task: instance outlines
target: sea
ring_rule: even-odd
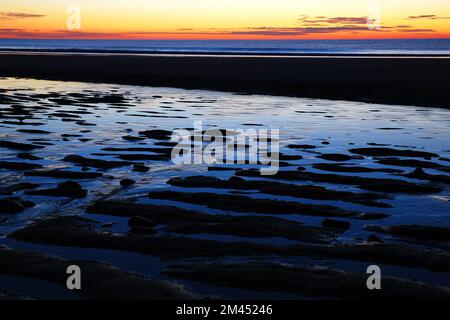
[[[201,54],[239,54],[270,55],[383,55],[450,55],[450,39],[405,39],[371,40],[244,40],[240,41],[232,40],[93,40],[51,39],[0,39],[0,50],[38,50],[73,52],[108,52],[131,53],[169,53],[180,54],[184,53]]]

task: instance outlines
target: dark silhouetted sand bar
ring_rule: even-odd
[[[395,57],[360,56],[334,57],[313,56],[307,57],[227,56],[164,55],[89,54],[16,52],[3,52],[0,56],[0,76],[6,76],[56,80],[109,83],[136,85],[174,87],[193,89],[205,89],[225,91],[331,99],[349,100],[391,104],[450,107],[450,59],[446,57]]]

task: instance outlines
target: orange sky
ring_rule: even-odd
[[[127,39],[356,39],[379,38],[450,38],[450,0],[444,0],[304,0],[129,0],[125,1],[113,0],[0,0],[0,38],[104,38]],[[68,30],[67,21],[75,21],[66,9],[75,4],[80,10],[81,30]],[[380,18],[381,29],[368,29],[367,16]]]

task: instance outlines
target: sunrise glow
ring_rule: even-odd
[[[379,1],[355,0],[244,0],[177,0],[155,1],[133,0],[124,1],[86,0],[71,1],[45,0],[38,1],[18,0],[12,1],[0,0],[0,38],[59,38],[114,39],[327,39],[450,38],[450,1],[441,0]],[[81,11],[81,30],[67,30],[68,6],[77,5]],[[375,6],[380,9],[381,29],[368,29],[367,18],[370,14],[370,8]]]

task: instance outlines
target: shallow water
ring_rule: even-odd
[[[289,160],[290,167],[283,167],[279,170],[294,170],[301,165],[308,172],[378,178],[389,178],[426,184],[430,181],[412,179],[384,172],[359,173],[327,172],[314,168],[315,163],[337,163],[318,158],[321,154],[334,153],[351,155],[348,149],[368,147],[372,144],[379,144],[394,149],[432,152],[441,157],[428,160],[448,169],[450,154],[450,111],[445,109],[373,104],[355,102],[237,94],[208,91],[35,80],[31,79],[0,78],[0,140],[40,145],[44,148],[29,151],[40,160],[25,160],[17,158],[19,153],[29,152],[0,148],[0,160],[39,164],[47,169],[54,168],[80,171],[81,167],[61,160],[67,155],[75,154],[103,160],[118,160],[116,156],[127,152],[112,152],[101,150],[110,147],[120,148],[143,147],[164,148],[157,145],[160,140],[148,139],[133,141],[123,140],[123,136],[139,136],[138,131],[156,129],[173,130],[177,128],[192,128],[195,121],[201,120],[204,128],[237,129],[280,129],[280,150],[283,154],[304,156],[302,160]],[[86,198],[78,200],[41,196],[25,195],[22,190],[13,194],[23,199],[34,201],[36,206],[14,215],[1,215],[0,234],[6,236],[11,232],[28,224],[40,216],[84,214],[86,206],[93,201],[108,198],[112,199],[135,197],[142,203],[169,204],[214,214],[221,213],[241,216],[245,213],[209,208],[202,205],[168,200],[148,199],[148,191],[168,190],[230,194],[230,189],[170,187],[166,182],[170,178],[198,175],[225,178],[233,177],[234,171],[208,171],[208,165],[175,165],[170,161],[139,160],[132,162],[146,164],[151,170],[146,173],[136,173],[128,166],[108,170],[91,168],[87,172],[103,172],[103,178],[77,181],[90,192]],[[380,199],[393,208],[376,208],[354,203],[335,200],[314,200],[244,191],[251,198],[285,200],[309,204],[328,204],[350,210],[385,213],[387,218],[368,222],[351,219],[352,227],[336,239],[335,242],[359,242],[374,233],[361,229],[366,224],[386,225],[413,224],[450,227],[450,188],[448,184],[433,184],[442,187],[442,192],[429,194],[388,193],[389,199]],[[157,274],[157,269],[162,267],[158,261],[150,262],[136,254],[110,254],[104,250],[59,248],[46,253],[79,257],[85,254],[88,259],[106,261],[125,269],[151,275]],[[2,187],[19,182],[37,183],[41,188],[52,187],[63,180],[54,178],[26,176],[19,170],[0,169]],[[290,244],[296,241],[279,238],[253,238],[228,235],[197,234],[189,237],[225,241],[248,241],[265,244]],[[403,170],[406,174],[416,167],[401,167],[378,164],[375,157],[362,157],[345,162],[346,165]],[[363,192],[358,186],[321,182],[275,180],[282,182],[326,187],[332,190]],[[87,217],[106,223],[115,222],[110,231],[118,233],[128,232],[127,219],[97,214]],[[427,242],[386,235],[378,235],[386,242],[402,242],[448,249],[448,242]],[[314,226],[320,226],[323,217],[287,214],[280,210],[278,217],[301,222]],[[126,100],[118,103],[80,101],[97,93],[122,95]],[[447,276],[414,269],[414,277],[437,284]],[[36,245],[4,239],[1,242],[19,249],[36,250]],[[124,178],[134,179],[136,183],[132,188],[121,188],[119,181]],[[308,144],[317,147],[311,150],[287,148],[289,144]],[[343,269],[352,270],[351,263],[322,261]],[[448,176],[448,172],[428,167],[426,173]],[[51,133],[27,133],[16,131],[23,129],[44,130]],[[392,267],[391,274],[408,274]],[[74,102],[63,101],[63,97],[76,97]],[[39,246],[38,251],[46,252],[46,246]],[[255,165],[233,167],[256,168]],[[121,259],[127,259],[128,263],[120,263]],[[426,159],[395,157],[401,159]],[[151,265],[146,273],[146,264]],[[222,292],[213,290],[215,295]],[[301,258],[296,263],[303,264]]]

